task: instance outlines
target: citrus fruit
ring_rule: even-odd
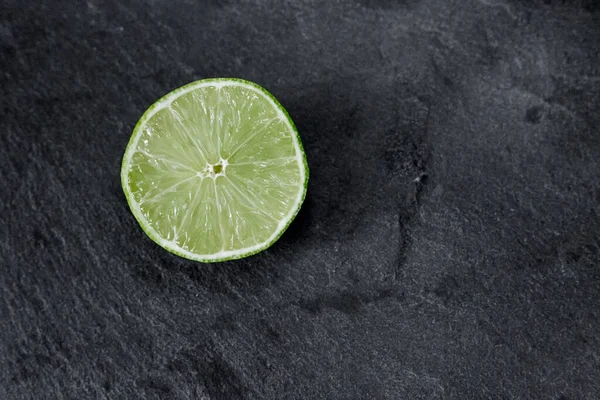
[[[196,81],[173,91],[157,101],[143,115],[135,127],[123,158],[121,173],[122,186],[131,211],[147,235],[166,250],[189,259],[204,262],[216,262],[245,257],[266,249],[279,238],[297,214],[305,197],[309,172],[305,154],[296,128],[285,109],[268,91],[256,84],[241,79],[218,78]]]

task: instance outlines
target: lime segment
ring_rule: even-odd
[[[132,212],[148,236],[165,249],[188,259],[205,262],[222,261],[244,257],[266,249],[278,239],[298,212],[305,197],[308,178],[308,168],[305,155],[296,128],[285,110],[269,92],[254,83],[237,79],[219,78],[198,81],[177,89],[159,100],[146,111],[135,128],[123,158],[121,177],[123,189]]]

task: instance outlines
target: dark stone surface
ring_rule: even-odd
[[[0,399],[21,399],[598,399],[600,394],[600,11],[596,1],[427,0],[207,1],[125,0],[39,1],[3,0],[0,5],[0,222]],[[144,110],[161,95],[193,80],[217,76],[240,76],[265,86],[286,106],[301,132],[311,169],[308,198],[299,217],[276,245],[263,253],[242,261],[205,265],[185,261],[160,249],[144,235],[129,211],[119,184],[120,161],[132,129]]]

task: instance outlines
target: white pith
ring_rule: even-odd
[[[219,261],[227,259],[233,259],[257,252],[267,247],[275,241],[289,224],[297,212],[303,200],[305,192],[306,173],[303,155],[296,131],[281,107],[267,94],[253,85],[238,81],[221,82],[208,80],[198,82],[177,90],[169,94],[145,113],[135,130],[134,136],[127,149],[123,163],[124,167],[121,172],[121,178],[125,192],[133,213],[149,236],[155,240],[161,246],[172,252],[196,261]],[[279,221],[277,228],[269,238],[251,246],[234,250],[223,250],[214,253],[202,254],[191,252],[178,245],[175,241],[169,240],[161,236],[143,214],[139,204],[135,199],[130,189],[129,182],[129,172],[133,155],[137,152],[138,144],[142,134],[143,128],[150,119],[161,110],[170,106],[173,100],[190,92],[205,87],[221,88],[226,86],[242,87],[255,93],[268,101],[277,111],[279,117],[285,124],[292,138],[295,151],[295,159],[299,166],[300,174],[300,182],[297,195],[290,207],[287,215]],[[207,178],[216,179],[221,176],[226,177],[226,172],[228,160],[221,158],[217,164],[222,165],[222,172],[214,173],[214,165],[207,164],[206,170],[197,172],[197,176],[202,179]]]

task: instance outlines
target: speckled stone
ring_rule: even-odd
[[[595,1],[453,0],[246,0],[242,1],[142,0],[32,1],[2,0],[0,12],[0,399],[578,399],[597,399],[600,392],[600,10]],[[270,90],[287,109],[299,128],[311,170],[308,196],[300,215],[278,243],[263,253],[241,261],[205,265],[183,260],[162,250],[144,235],[128,208],[120,186],[120,161],[134,125],[149,104],[173,89],[196,79],[229,75],[252,80]]]

